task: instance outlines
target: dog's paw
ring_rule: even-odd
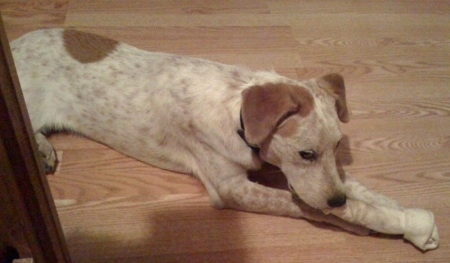
[[[49,141],[47,140],[45,136],[39,133],[35,136],[38,145],[38,149],[41,157],[44,168],[45,173],[48,174],[52,174],[55,172],[57,165],[58,161],[56,153],[53,147]]]
[[[439,236],[437,228],[435,224],[434,217],[433,213],[429,211],[421,209],[406,209],[405,212],[405,231],[404,238],[412,243],[419,248],[425,251],[426,250],[436,249],[439,245]]]

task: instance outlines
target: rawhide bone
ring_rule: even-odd
[[[439,244],[439,236],[433,213],[427,210],[421,209],[406,209],[401,207],[394,201],[382,195],[370,191],[356,181],[347,181],[345,184],[347,188],[347,195],[348,199],[346,205],[338,208],[328,209],[323,212],[330,213],[348,222],[364,226],[372,230],[382,233],[388,234],[403,235],[404,239],[409,241],[422,250],[429,250],[437,248]]]

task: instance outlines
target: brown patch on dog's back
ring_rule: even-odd
[[[82,32],[74,30],[69,29],[64,31],[63,36],[64,44],[66,51],[70,54],[72,58],[82,63],[90,63],[100,61],[106,57],[115,50],[119,42],[104,37],[89,33]]]

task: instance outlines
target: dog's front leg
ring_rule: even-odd
[[[367,204],[376,205],[397,209],[402,209],[402,206],[396,201],[379,193],[370,190],[363,185],[359,182],[351,178],[346,177],[345,184],[346,190],[346,194],[350,199],[357,200],[361,201]]]
[[[303,218],[318,222],[322,222],[334,225],[351,232],[361,235],[366,235],[370,232],[367,228],[347,222],[333,215],[326,215],[321,211],[305,205],[298,204],[294,202],[291,193],[287,191],[266,187],[247,180],[246,173],[238,176],[230,177],[222,181],[218,187],[217,191],[224,203],[224,207],[238,210],[283,216],[287,216],[295,218]]]

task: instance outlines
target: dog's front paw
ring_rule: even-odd
[[[405,231],[404,238],[412,243],[419,248],[425,251],[426,250],[436,249],[439,245],[439,236],[433,213],[429,211],[421,209],[406,209],[405,212]]]

